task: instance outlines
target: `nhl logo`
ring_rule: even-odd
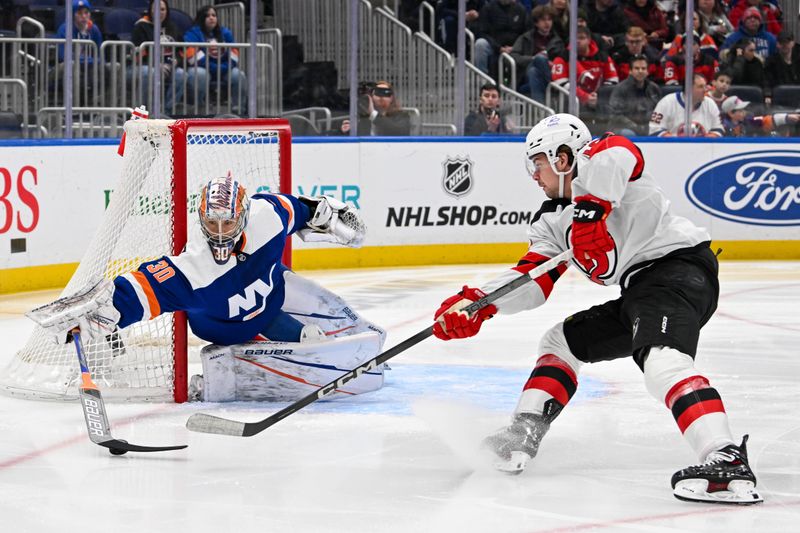
[[[443,164],[443,175],[442,182],[445,192],[453,196],[458,197],[465,195],[471,191],[473,185],[472,170],[473,162],[467,157],[459,157],[454,158],[448,157]]]

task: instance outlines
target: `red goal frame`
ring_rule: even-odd
[[[256,128],[262,130],[272,130],[278,132],[279,152],[280,192],[290,194],[292,190],[291,130],[288,121],[284,119],[185,119],[176,121],[168,127],[172,137],[173,154],[172,199],[174,206],[186,206],[188,201],[187,180],[187,136],[193,129],[235,131],[246,131]],[[175,403],[185,403],[188,398],[188,327],[185,311],[174,312],[173,330],[174,338],[174,355],[173,395]],[[188,225],[186,209],[172,209],[173,246],[172,255],[179,255],[187,243]],[[283,261],[286,266],[291,267],[291,240],[287,239],[283,255]]]

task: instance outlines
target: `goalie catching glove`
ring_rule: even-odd
[[[84,341],[87,342],[102,339],[114,332],[120,317],[120,313],[113,305],[114,283],[110,280],[103,280],[70,296],[61,298],[51,303],[29,311],[26,315],[38,324],[60,344],[70,343],[72,339],[71,331],[75,328],[79,328]]]
[[[365,237],[366,227],[360,215],[356,209],[340,201],[328,196],[313,197],[300,196],[299,200],[309,208],[311,215],[307,223],[307,227],[296,232],[304,242],[330,242],[356,248],[361,246]]]
[[[465,285],[459,293],[445,300],[435,314],[433,332],[436,337],[443,340],[472,337],[478,333],[483,322],[498,312],[495,305],[491,304],[470,315],[463,309],[472,303],[486,296],[484,292],[476,288],[471,288]]]

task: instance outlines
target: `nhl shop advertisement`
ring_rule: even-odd
[[[370,140],[365,142],[298,139],[292,145],[293,194],[333,196],[360,209],[368,229],[364,248],[400,246],[525,243],[527,229],[545,196],[525,170],[523,138],[504,138],[493,142],[441,139]],[[750,243],[736,258],[794,258],[800,241],[800,152],[795,144],[775,140],[756,142],[707,142],[648,139],[636,139],[646,159],[645,171],[655,178],[670,201],[674,213],[710,230],[713,240],[725,243],[731,259],[734,244]],[[122,159],[117,156],[114,141],[77,141],[55,145],[0,143],[0,270],[78,263],[98,226],[123,170]],[[294,239],[297,250],[331,249],[331,245],[307,244]]]

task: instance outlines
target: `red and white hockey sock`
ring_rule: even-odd
[[[515,412],[531,413],[555,417],[574,395],[577,387],[577,371],[570,366],[564,359],[552,354],[545,354],[539,358],[529,378],[525,384]],[[556,406],[551,405],[553,400],[559,405]]]
[[[730,431],[727,415],[721,398],[717,390],[711,386],[706,378],[700,375],[694,375],[676,383],[666,395],[665,402],[667,406],[671,411],[681,432],[698,455],[699,459],[704,460],[709,453],[730,444],[734,444]]]
[[[693,359],[688,355],[668,347],[653,347],[645,362],[645,380],[648,390],[671,410],[681,432],[702,461],[710,452],[720,449],[729,444],[734,444],[723,403],[719,394],[704,376],[700,375],[694,367]]]

